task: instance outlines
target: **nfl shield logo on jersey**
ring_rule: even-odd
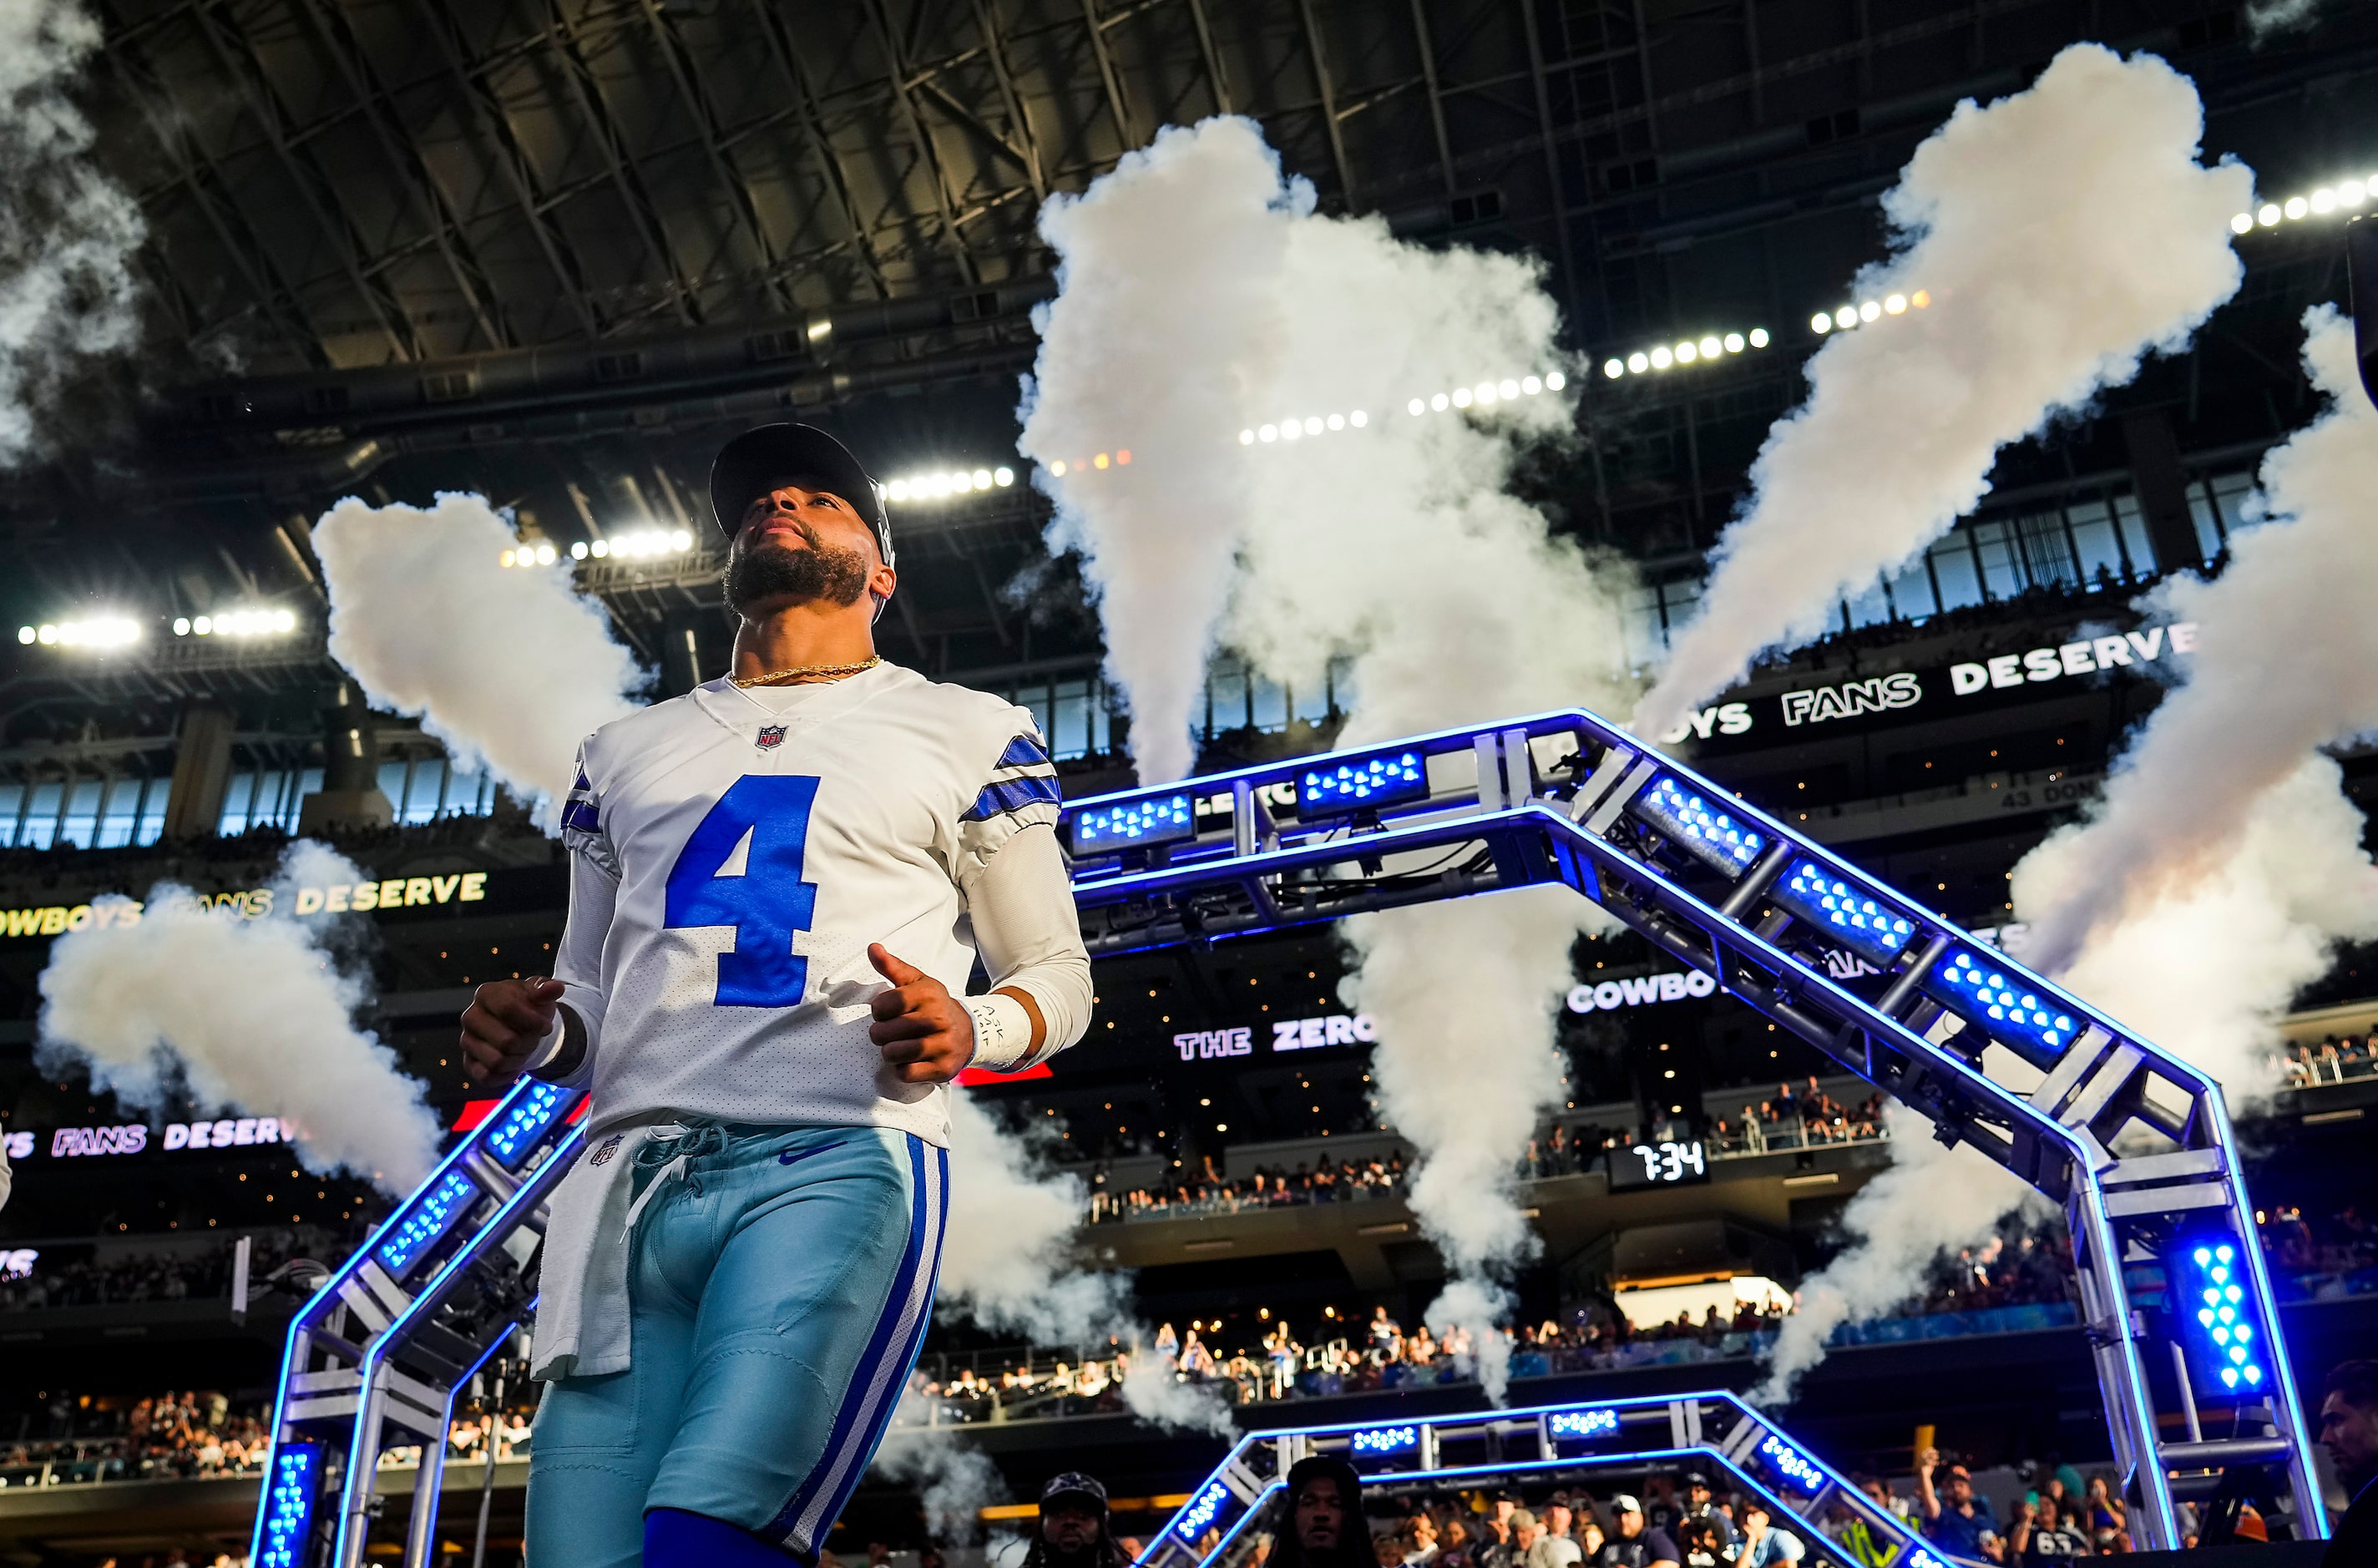
[[[755,743],[758,748],[763,751],[773,749],[781,744],[787,733],[785,725],[775,724],[763,727],[757,731]]]

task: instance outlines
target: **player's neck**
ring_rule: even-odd
[[[732,675],[746,679],[783,670],[858,664],[875,654],[871,632],[872,601],[865,598],[848,606],[812,602],[790,604],[758,617],[745,616],[739,624],[733,650]]]

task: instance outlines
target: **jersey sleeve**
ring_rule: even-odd
[[[958,852],[954,879],[962,891],[969,889],[1000,850],[1026,827],[1056,824],[1061,796],[1054,768],[1032,716],[1021,708],[1005,710],[1012,723],[1010,733],[986,773],[973,800],[961,812],[957,833]]]
[[[603,822],[598,791],[593,782],[587,747],[582,746],[572,785],[562,810],[562,837],[570,854],[570,901],[564,929],[556,950],[553,977],[565,987],[556,1026],[525,1069],[533,1076],[569,1086],[582,1086],[591,1082],[606,1010],[607,990],[602,960],[615,911],[620,872]]]
[[[590,777],[588,747],[582,743],[573,776],[574,781],[562,808],[561,821],[563,844],[576,855],[593,862],[616,882],[621,872],[603,823],[599,794]]]

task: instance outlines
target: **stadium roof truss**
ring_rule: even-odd
[[[2258,1486],[2305,1538],[2326,1535],[2325,1515],[2233,1133],[2216,1083],[1809,839],[1590,712],[1573,709],[1084,799],[1063,809],[1084,935],[1094,954],[1214,940],[1395,907],[1532,886],[1563,884],[1840,1063],[2066,1207],[2089,1342],[2140,1546],[2178,1547],[2177,1501]],[[276,1466],[258,1518],[258,1562],[353,1568],[362,1561],[375,1459],[385,1448],[442,1434],[453,1391],[528,1311],[545,1195],[572,1155],[577,1094],[531,1083],[516,1089],[293,1322],[275,1428]],[[416,1518],[413,1562],[426,1562],[430,1526]],[[272,1538],[308,1542],[297,1556],[266,1556]]]
[[[1961,1561],[1929,1547],[1774,1423],[1730,1393],[1717,1392],[1518,1409],[1487,1409],[1395,1421],[1274,1430],[1243,1436],[1150,1540],[1135,1568],[1217,1568],[1244,1561],[1241,1547],[1298,1461],[1320,1454],[1351,1463],[1369,1490],[1456,1490],[1663,1466],[1723,1469],[1804,1541],[1813,1562],[1846,1568],[1865,1567],[1818,1526],[1838,1512],[1861,1519],[1888,1568],[1942,1568]]]

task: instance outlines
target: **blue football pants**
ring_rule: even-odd
[[[629,1371],[549,1383],[535,1417],[525,1521],[529,1568],[633,1568],[645,1562],[646,1510],[654,1510],[656,1543],[679,1539],[690,1514],[727,1525],[811,1563],[876,1450],[911,1371],[929,1319],[946,1213],[947,1153],[911,1135],[870,1126],[703,1126],[638,1151],[638,1192],[678,1154],[688,1161],[639,1215],[627,1257],[632,1347]]]

